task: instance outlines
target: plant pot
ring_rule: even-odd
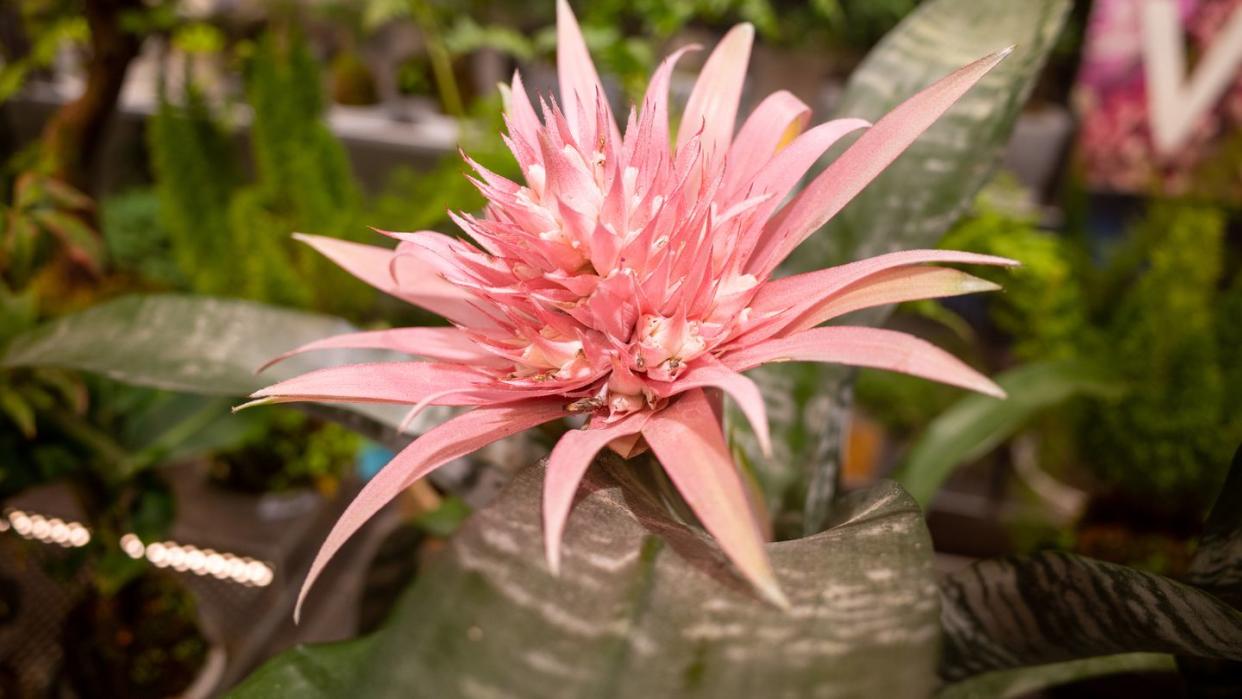
[[[1199,533],[1200,519],[1189,512],[1172,512],[1150,504],[1151,500],[1116,494],[1097,493],[1091,499],[1075,530],[1074,551],[1086,556],[1142,569],[1178,579],[1187,573]]]
[[[211,643],[201,630],[195,598],[177,579],[152,570],[131,581],[114,595],[106,597],[91,589],[69,612],[62,633],[63,673],[66,684],[81,699],[124,696],[136,699],[161,699],[172,696],[207,696],[225,666],[222,651],[213,652]]]

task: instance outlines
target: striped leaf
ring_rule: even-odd
[[[1202,658],[1242,660],[1242,614],[1215,596],[1167,578],[1108,563],[1059,552],[1044,552],[1033,556],[982,561],[941,580],[941,619],[944,635],[940,676],[950,682],[986,672],[1123,653],[1143,652],[1164,653]]]
[[[846,497],[826,532],[803,540],[770,544],[768,550],[793,607],[787,613],[759,600],[708,539],[669,519],[664,509],[629,483],[635,464],[591,469],[567,527],[560,577],[551,576],[543,562],[539,506],[543,470],[531,468],[518,475],[496,503],[472,517],[414,585],[384,629],[368,639],[369,652],[337,661],[341,646],[302,648],[277,657],[234,692],[236,698],[288,696],[291,688],[312,697],[335,695],[325,687],[349,686],[351,696],[384,697],[502,696],[507,697],[754,697],[809,696],[926,697],[934,685],[938,629],[929,537],[915,503],[891,482]]]
[[[1231,604],[1236,609],[1242,609],[1242,446],[1234,456],[1230,472],[1206,523],[1205,529],[1187,575],[1188,582],[1212,593]],[[1192,696],[1224,697],[1242,695],[1242,663],[1237,662],[1180,657],[1178,663]]]
[[[1204,532],[1190,567],[1188,581],[1195,586],[1208,590],[1237,607],[1242,607],[1242,446],[1235,455],[1230,472],[1206,524]]]
[[[927,85],[979,57],[1013,44],[1016,50],[977,84],[857,197],[787,260],[786,271],[800,272],[896,250],[934,247],[969,205],[996,167],[1019,113],[1056,38],[1070,5],[1068,0],[931,0],[922,3],[880,42],[851,77],[835,115],[875,120]],[[767,461],[769,483],[793,483],[794,494],[805,501],[802,532],[819,531],[834,495],[840,432],[824,425],[849,410],[851,372],[835,367],[818,365],[809,370],[779,364],[756,372],[775,375],[765,382],[790,385],[789,406],[772,420],[774,441],[796,444],[789,459]],[[875,309],[853,323],[881,324],[889,310]],[[765,464],[756,451],[747,450],[754,464]],[[780,464],[802,469],[791,475]]]

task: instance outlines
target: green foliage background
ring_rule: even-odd
[[[298,32],[265,34],[246,63],[246,93],[252,112],[250,147],[255,173],[253,182],[243,182],[232,133],[215,116],[200,93],[189,86],[179,104],[164,98],[148,133],[162,219],[171,240],[174,257],[191,290],[208,294],[233,296],[354,316],[369,305],[374,294],[354,283],[337,266],[289,236],[296,231],[360,241],[374,235],[364,225],[363,197],[356,184],[343,147],[323,123],[323,98],[320,85],[321,68]]]
[[[1011,341],[1003,362],[1078,361],[1095,363],[1127,386],[1119,395],[1080,398],[1038,418],[1034,427],[1042,436],[1042,459],[1051,471],[1088,485],[1098,494],[1122,499],[1170,516],[1200,512],[1209,505],[1225,475],[1230,455],[1242,440],[1242,330],[1242,275],[1228,273],[1225,234],[1227,211],[1191,202],[1154,200],[1130,225],[1121,240],[1102,245],[1102,239],[1040,231],[1032,215],[989,205],[984,197],[973,215],[948,234],[941,246],[1010,257],[1024,264],[1015,270],[980,269],[975,272],[1002,285],[1005,290],[988,298],[986,309],[993,325]],[[865,374],[859,386],[860,399],[892,427],[916,430],[949,405],[951,397],[941,389],[916,386],[907,379]]]

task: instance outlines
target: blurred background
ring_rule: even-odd
[[[339,317],[367,329],[438,322],[361,284],[289,237],[295,231],[379,243],[370,228],[456,232],[446,212],[478,210],[483,199],[465,178],[458,148],[500,174],[519,175],[501,140],[499,84],[519,69],[533,94],[554,91],[554,2],[451,0],[6,0],[0,13],[0,349],[43,323],[131,294],[165,292],[240,298]],[[1054,547],[1177,577],[1186,569],[1200,525],[1242,436],[1242,262],[1236,212],[1242,197],[1242,62],[1216,68],[1199,103],[1154,94],[1144,65],[1170,57],[1146,54],[1134,1],[1079,0],[1073,8],[1003,150],[1002,163],[941,245],[1017,258],[1024,267],[992,275],[1006,291],[980,298],[902,305],[886,323],[929,339],[999,379],[1015,399],[1001,406],[904,375],[862,371],[845,412],[843,482],[849,488],[896,476],[926,508],[941,568],[952,570],[975,558]],[[292,601],[311,556],[350,496],[391,456],[389,449],[315,413],[277,407],[229,414],[237,400],[133,387],[70,368],[0,366],[0,696],[207,697],[237,683],[264,660],[296,643],[351,638],[376,627],[420,563],[515,470],[538,459],[546,445],[539,435],[504,442],[449,473],[459,487],[417,487],[372,522],[330,569],[300,626],[291,624]],[[758,31],[742,112],[775,89],[789,90],[815,109],[815,123],[835,113],[849,77],[870,49],[919,4],[917,0],[603,0],[575,6],[614,104],[636,101],[660,56],[692,40],[710,46],[731,24],[748,20]],[[1229,21],[1242,1],[1181,0],[1175,22],[1192,71],[1210,47],[1242,43]],[[704,55],[683,59],[673,80],[674,101],[685,101]],[[769,500],[791,499],[788,474],[755,466]]]

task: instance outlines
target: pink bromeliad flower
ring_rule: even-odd
[[[561,535],[579,481],[598,451],[608,447],[626,457],[650,448],[707,531],[762,596],[778,605],[786,604],[763,547],[765,530],[726,445],[715,403],[722,393],[738,403],[766,452],[770,446],[763,397],[743,372],[771,361],[833,362],[898,371],[1000,396],[997,385],[942,350],[906,334],[867,327],[819,326],[826,321],[866,307],[996,288],[966,273],[926,263],[1016,264],[1004,258],[937,250],[898,252],[806,274],[773,279],[777,265],[837,212],[1004,55],[1001,51],[964,67],[902,104],[873,126],[857,118],[831,121],[804,131],[811,110],[786,91],[765,98],[734,134],[734,125],[753,36],[750,25],[738,25],[724,37],[705,63],[675,134],[670,133],[667,90],[679,50],[657,68],[639,110],[631,110],[623,132],[614,119],[573,15],[563,0],[558,4],[559,105],[542,99],[536,111],[516,74],[507,96],[507,143],[521,167],[525,183],[512,182],[471,162],[488,204],[482,216],[453,216],[473,243],[434,232],[388,233],[399,242],[395,250],[309,236],[303,239],[364,281],[399,298],[444,316],[452,327],[418,327],[349,334],[312,343],[294,352],[331,348],[386,348],[423,359],[321,369],[260,390],[256,402],[320,401],[462,406],[473,408],[422,434],[369,482],[333,528],[312,566],[298,602],[343,542],[398,493],[443,464],[527,428],[577,414],[586,422],[565,434],[548,457],[543,509],[548,564],[557,571]],[[811,165],[840,137],[861,129],[861,137],[797,195],[785,201]]]

